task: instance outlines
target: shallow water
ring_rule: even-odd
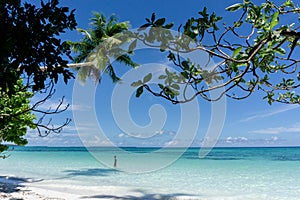
[[[183,149],[165,149],[160,151],[156,148],[126,148],[122,151],[114,148],[91,148],[92,155],[85,148],[23,147],[16,147],[13,151],[9,151],[10,157],[0,161],[0,174],[25,178],[41,179],[60,184],[66,184],[74,186],[115,186],[126,187],[155,194],[181,194],[199,197],[199,199],[300,199],[300,148],[216,148],[204,158],[198,158],[198,148],[187,149],[180,158],[176,160],[177,155],[181,153]],[[118,159],[118,165],[117,170],[112,167],[114,154]],[[134,173],[134,169],[139,172],[143,169],[153,172]],[[165,166],[170,160],[175,160],[172,164]],[[132,169],[131,173],[125,172],[128,168]]]

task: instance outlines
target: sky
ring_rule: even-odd
[[[185,146],[202,146],[205,139],[218,138],[217,146],[233,147],[242,146],[300,146],[300,133],[299,106],[276,103],[270,106],[263,98],[264,94],[258,91],[245,100],[238,101],[227,98],[221,102],[213,104],[200,98],[188,105],[175,105],[146,93],[137,99],[132,88],[125,83],[121,84],[113,84],[108,76],[104,74],[100,84],[96,85],[91,80],[82,85],[72,79],[66,86],[61,80],[56,87],[56,95],[45,105],[41,105],[43,109],[53,108],[59,102],[59,98],[65,95],[65,103],[71,105],[68,111],[53,117],[53,124],[59,124],[69,117],[73,121],[58,134],[52,134],[44,138],[38,137],[36,130],[29,130],[26,137],[32,146],[147,146],[166,146],[170,147]],[[188,0],[182,1],[176,0],[154,1],[138,0],[119,1],[111,0],[61,0],[61,5],[68,6],[72,9],[76,9],[75,13],[79,28],[85,29],[89,27],[89,19],[94,11],[102,13],[107,17],[113,14],[121,21],[129,21],[133,30],[145,23],[145,17],[149,18],[153,12],[159,17],[165,17],[168,22],[175,22],[175,27],[183,23],[189,18],[194,16],[206,6],[210,12],[214,11],[224,19],[230,22],[234,20],[234,15],[224,11],[230,5],[239,2],[238,0],[223,1],[217,0],[204,1],[196,0]],[[125,76],[121,79],[132,81],[135,77],[139,79],[144,76],[146,72],[158,72],[166,67],[172,68],[169,61],[156,50],[146,49],[140,49],[134,56],[135,61],[141,64],[140,71],[121,65],[116,65],[116,72]],[[79,41],[82,35],[74,31],[66,33],[60,37],[65,40]],[[39,5],[40,1],[31,0],[27,2]],[[34,96],[33,101],[39,98]]]

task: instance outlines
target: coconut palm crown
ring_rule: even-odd
[[[133,53],[121,47],[126,43],[128,43],[130,39],[128,37],[126,33],[129,29],[129,22],[119,22],[115,16],[112,16],[107,20],[104,15],[96,12],[91,20],[91,28],[87,30],[82,29],[78,28],[77,30],[85,36],[78,42],[68,42],[71,46],[73,51],[76,55],[74,59],[74,63],[80,63],[82,62],[87,63],[82,67],[78,68],[78,76],[80,80],[85,81],[87,77],[91,77],[97,81],[101,81],[101,76],[103,72],[108,73],[114,83],[120,79],[116,74],[112,65],[112,61],[116,61],[132,67],[138,66],[138,64],[132,61],[129,54]]]

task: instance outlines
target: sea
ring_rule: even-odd
[[[0,160],[0,176],[7,176],[20,177],[32,180],[42,180],[60,184],[89,187],[99,186],[116,187],[124,187],[147,194],[161,194],[162,197],[189,196],[195,199],[237,199],[300,200],[300,148],[296,147],[222,148],[214,148],[205,156],[199,157],[199,148],[190,148],[186,149],[180,148],[161,149],[157,148],[113,148],[107,147],[95,148],[73,147],[15,147],[6,152],[8,158]],[[117,166],[113,166],[115,161]]]

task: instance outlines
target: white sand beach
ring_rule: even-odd
[[[41,181],[30,180],[26,179],[13,177],[5,177],[1,176],[0,181],[0,199],[7,200],[17,199],[20,200],[32,200],[41,199],[54,200],[75,199],[79,199],[79,196],[65,192],[52,190],[50,189],[44,188],[40,188],[36,186],[37,182],[43,182]]]
[[[199,199],[191,196],[177,195],[151,194],[147,194],[143,191],[135,190],[131,190],[130,188],[117,186],[77,186],[61,184],[62,185],[50,181],[36,180],[27,179],[12,177],[8,177],[0,176],[0,199],[3,200],[71,200],[94,199],[105,199],[109,200],[116,199],[123,199],[127,200],[132,199],[146,199],[150,200],[167,199],[173,200],[176,199]]]

